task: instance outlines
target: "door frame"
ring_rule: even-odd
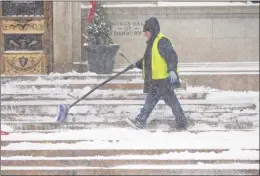
[[[54,60],[53,49],[54,48],[53,43],[53,1],[44,1],[44,17],[46,24],[45,31],[46,31],[44,35],[44,51],[47,57],[47,61],[48,63],[46,64],[47,68],[47,74],[48,74],[53,71]]]

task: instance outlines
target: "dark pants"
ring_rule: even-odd
[[[149,117],[149,116],[156,105],[160,99],[161,97],[165,102],[172,110],[173,114],[174,114],[177,125],[183,126],[181,125],[187,125],[187,122],[181,106],[173,90],[171,90],[169,83],[165,80],[166,81],[157,82],[151,86],[149,87],[147,96],[145,102],[145,103],[139,115],[137,116],[138,120],[142,121],[144,123],[146,122]]]

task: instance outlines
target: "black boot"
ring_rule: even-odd
[[[144,120],[141,118],[139,117],[141,116],[138,116],[134,119],[132,119],[128,118],[128,121],[131,126],[135,128],[142,129],[144,128],[146,124],[146,120]]]
[[[185,117],[181,117],[183,118],[176,118],[176,129],[179,130],[187,130],[188,126],[188,123]]]

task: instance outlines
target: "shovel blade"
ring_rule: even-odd
[[[62,122],[66,120],[68,116],[69,107],[63,104],[60,104],[59,109],[59,113],[56,121],[58,122]]]

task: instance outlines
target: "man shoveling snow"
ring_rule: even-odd
[[[143,107],[138,115],[134,120],[129,119],[131,124],[138,128],[142,128],[144,127],[149,116],[161,97],[162,97],[166,104],[171,107],[173,113],[176,119],[177,129],[187,129],[187,121],[180,104],[172,88],[176,88],[180,87],[180,82],[178,74],[178,58],[170,40],[164,35],[160,32],[160,28],[158,20],[154,16],[145,21],[143,31],[148,40],[147,41],[147,46],[143,58],[138,61],[134,64],[137,68],[142,69],[144,81],[144,93],[148,93]]]

